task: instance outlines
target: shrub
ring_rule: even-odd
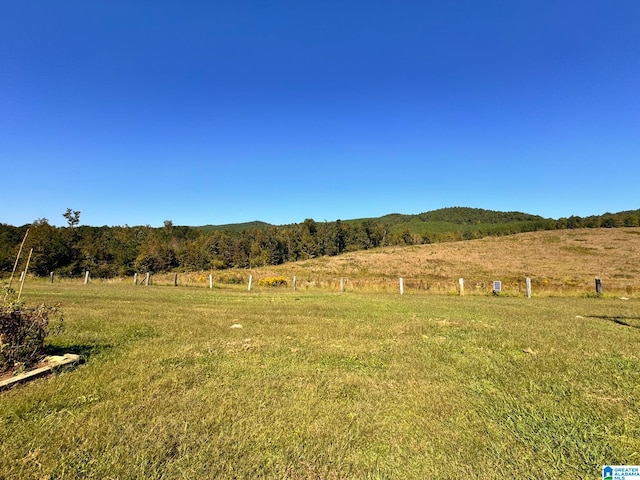
[[[44,305],[34,308],[27,308],[18,303],[11,303],[0,307],[0,372],[9,370],[19,366],[27,367],[41,360],[44,356],[44,340],[49,333],[61,332],[63,324],[63,318],[61,312],[55,307]]]
[[[267,286],[274,287],[283,286],[287,286],[287,281],[285,277],[279,276],[281,277],[268,277],[262,278],[258,280],[258,285],[261,286]]]

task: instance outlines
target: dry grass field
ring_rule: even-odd
[[[325,287],[338,290],[342,276],[347,279],[346,290],[392,290],[398,288],[398,277],[404,277],[406,291],[429,291],[435,293],[455,293],[459,278],[465,278],[465,294],[490,294],[493,280],[502,280],[505,294],[521,294],[524,290],[526,277],[531,277],[535,295],[583,295],[595,292],[594,279],[598,277],[602,279],[605,294],[630,296],[640,291],[640,228],[618,228],[614,229],[581,229],[533,232],[501,237],[490,237],[474,240],[404,247],[390,247],[366,251],[351,252],[335,257],[324,257],[271,267],[255,268],[251,270],[231,270],[214,274],[215,281],[226,283],[233,281],[246,284],[249,274],[255,279],[274,276],[297,277],[299,288]],[[180,274],[180,282],[207,284],[208,274]],[[157,283],[170,283],[173,278],[173,274],[155,277]]]
[[[464,242],[361,252],[251,271],[257,285],[251,293],[243,283],[250,271],[216,272],[216,288],[207,289],[209,272],[179,274],[180,287],[172,287],[173,274],[155,277],[150,287],[135,286],[128,280],[98,281],[27,279],[23,296],[29,305],[60,304],[65,316],[65,332],[47,339],[47,354],[76,353],[84,357],[82,366],[0,392],[0,479],[301,479],[548,478],[557,479],[600,478],[603,465],[640,465],[640,320],[637,295],[613,294],[613,288],[632,288],[637,273],[640,229],[544,232]],[[492,278],[517,279],[528,275],[537,282],[532,299],[514,295],[431,295],[454,288],[459,276],[489,283]],[[301,290],[258,286],[260,277],[296,275],[301,280]],[[404,297],[397,294],[397,278],[400,274],[414,282]],[[602,277],[606,295],[593,299],[593,276]],[[349,277],[348,294],[337,293],[340,277]]]

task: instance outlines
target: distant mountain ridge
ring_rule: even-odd
[[[476,238],[487,235],[499,235],[555,228],[556,220],[539,216],[515,211],[503,212],[478,208],[462,207],[449,207],[413,215],[393,213],[378,218],[349,220],[348,223],[373,222],[381,223],[391,233],[407,236],[411,235],[421,237],[423,241],[429,243],[433,241]]]
[[[640,225],[640,209],[585,217],[572,216],[567,218],[554,219],[517,211],[498,211],[476,208],[455,206],[443,208],[417,214],[392,213],[379,217],[361,218],[319,222],[309,219],[299,224],[283,225],[278,226],[259,221],[215,226],[211,225],[195,228],[207,232],[217,231],[238,234],[252,230],[263,230],[271,228],[284,228],[288,226],[301,226],[308,222],[324,225],[334,228],[341,224],[345,227],[371,229],[375,226],[384,228],[384,235],[390,234],[404,239],[405,243],[430,243],[443,241],[462,240],[498,235],[506,235],[528,231],[580,228],[607,228]]]
[[[202,226],[195,227],[205,232],[210,231],[234,231],[241,232],[246,230],[272,227],[275,225],[260,221],[256,220],[250,222],[215,225],[210,224]]]
[[[479,208],[461,207],[448,207],[418,214],[402,214],[396,213],[388,214],[378,218],[358,219],[352,221],[359,221],[366,220],[381,221],[387,224],[392,224],[405,223],[417,220],[424,222],[443,222],[462,225],[469,224],[497,224],[514,222],[550,220],[540,216],[514,211],[507,212],[488,210]]]
[[[506,212],[467,207],[447,207],[417,214],[390,213],[379,217],[370,217],[351,219],[337,219],[346,223],[373,222],[378,222],[390,227],[410,223],[414,221],[427,222],[443,222],[457,225],[480,224],[501,224],[515,222],[528,222],[548,220],[541,216],[514,211]],[[250,229],[278,226],[258,220],[249,222],[215,225],[210,224],[196,227],[204,231],[242,231]]]

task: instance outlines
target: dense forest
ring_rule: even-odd
[[[0,224],[0,273],[11,272],[18,249],[28,229],[25,252],[33,251],[29,271],[43,276],[53,272],[59,275],[76,276],[89,269],[94,277],[128,276],[135,272],[194,271],[233,268],[247,268],[278,264],[321,256],[332,256],[348,251],[363,250],[393,245],[412,245],[479,238],[494,235],[505,235],[530,231],[556,229],[634,227],[640,226],[640,210],[604,214],[597,216],[550,219],[518,212],[500,212],[481,209],[454,207],[413,215],[392,214],[383,217],[329,222],[317,222],[310,218],[299,224],[276,226],[260,222],[233,225],[196,227],[176,226],[168,219],[163,227],[137,226],[80,226],[80,212],[69,209],[63,215],[67,221],[67,227],[54,227],[45,218],[20,227]]]

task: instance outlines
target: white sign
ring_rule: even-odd
[[[609,466],[603,466],[602,471],[602,480],[640,480],[640,466],[611,465]]]

